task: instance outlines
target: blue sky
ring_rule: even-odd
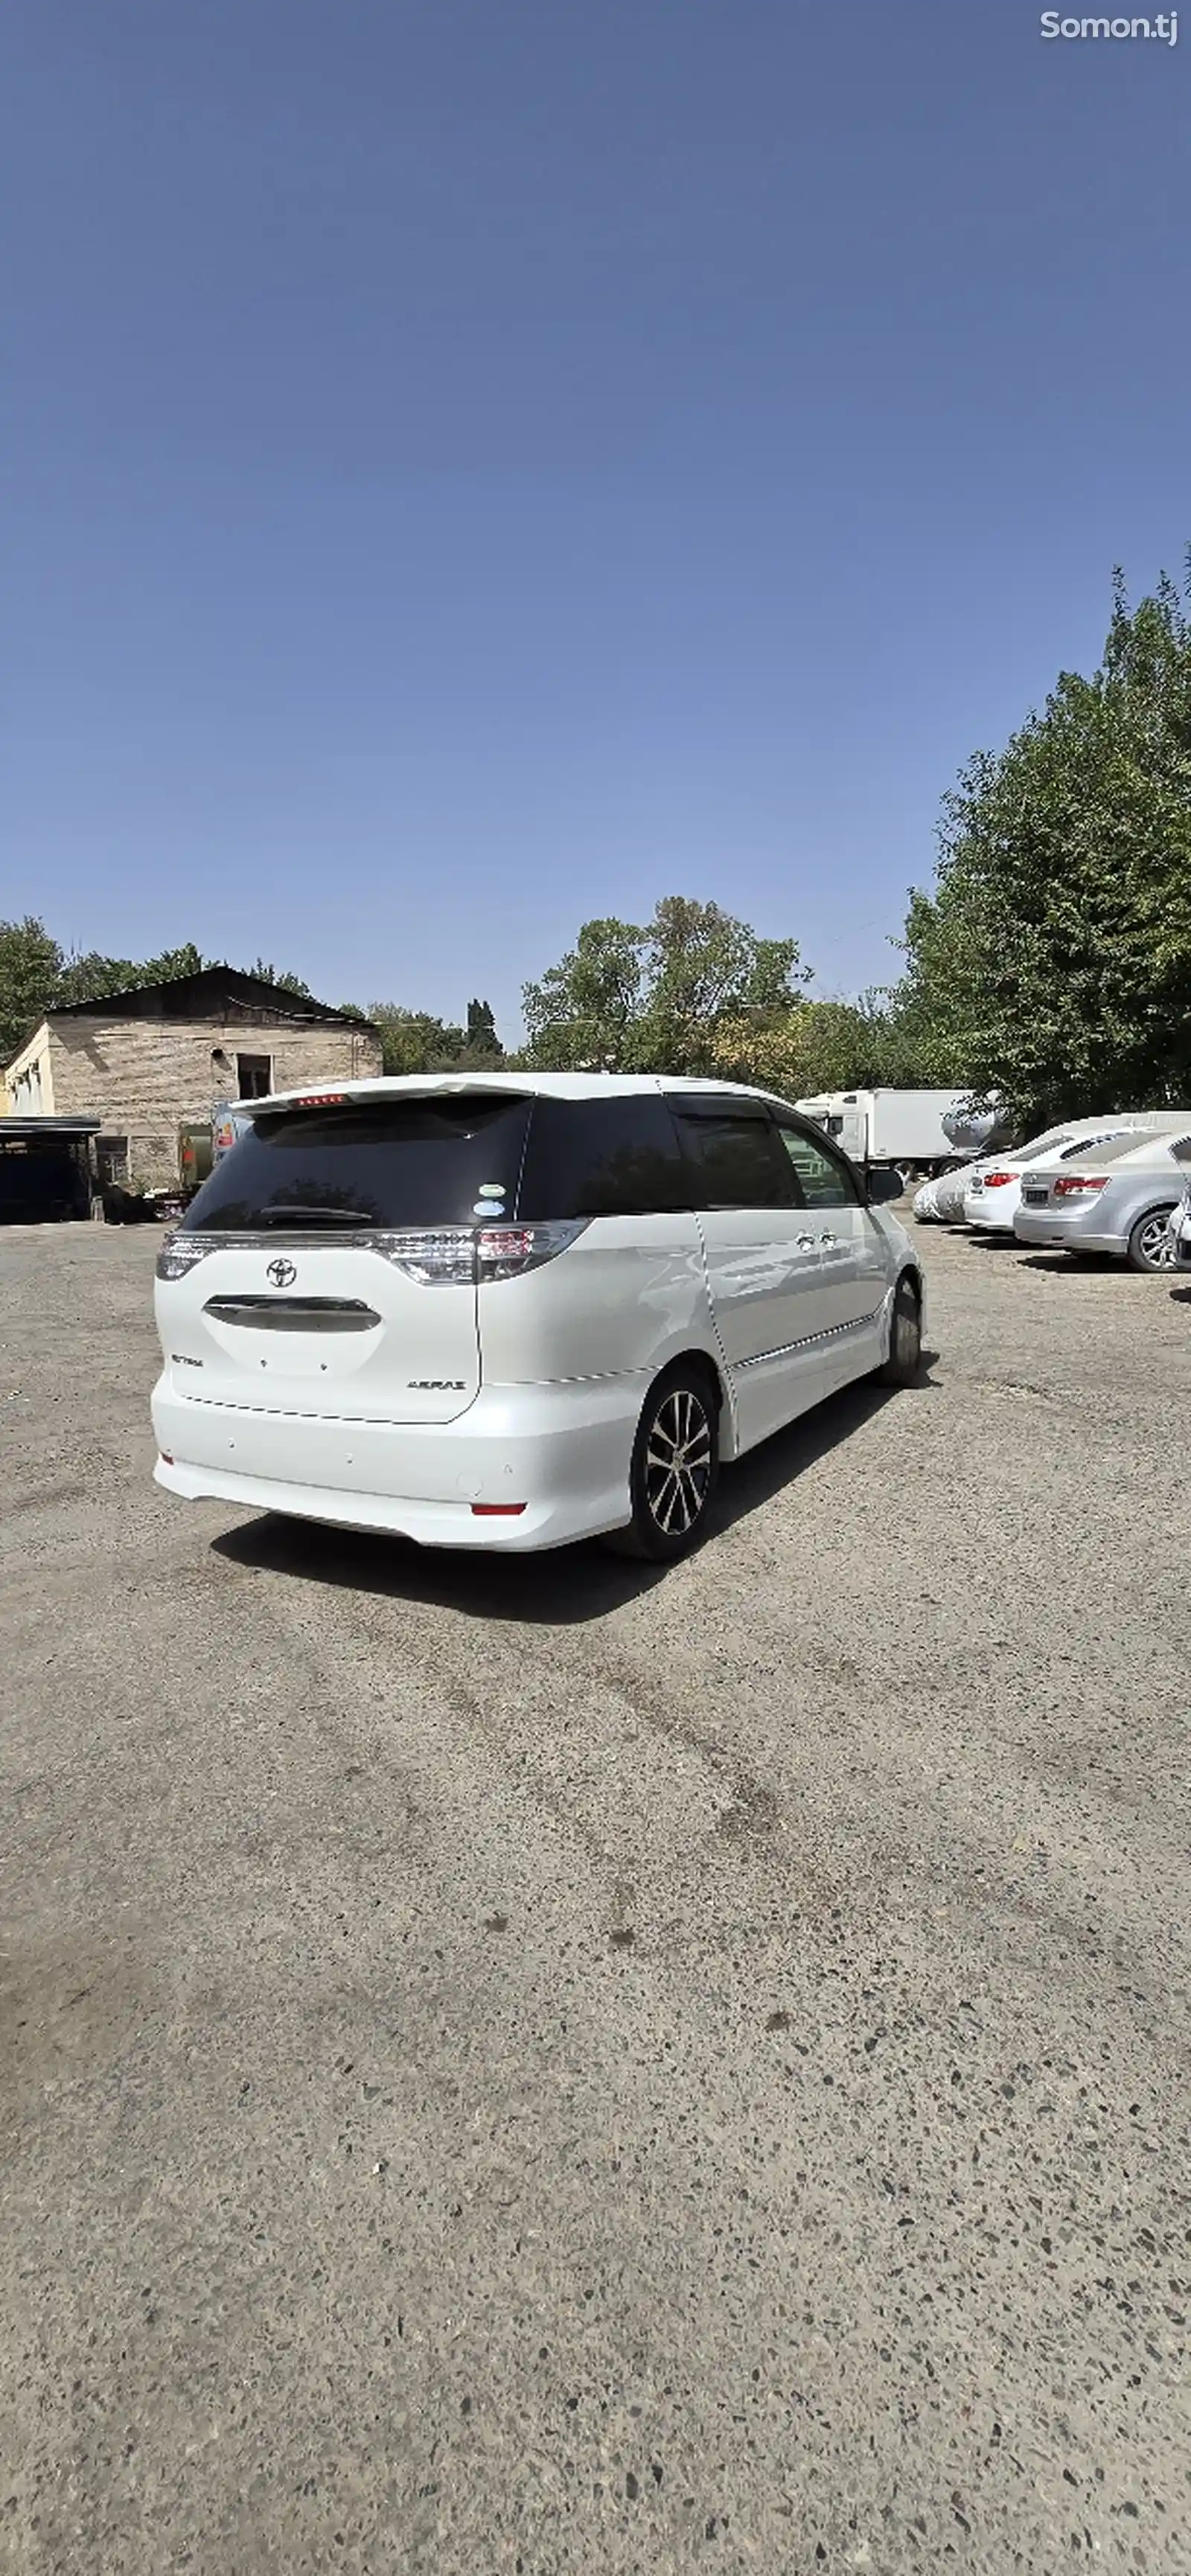
[[[39,911],[66,943],[139,955],[192,936],[210,953],[294,965],[324,998],[395,998],[457,1017],[476,990],[513,1026],[522,982],[555,959],[593,912],[643,918],[663,892],[713,896],[769,934],[794,933],[826,992],[887,978],[909,884],[930,878],[939,797],[971,749],[1001,742],[1060,669],[1096,659],[1116,560],[1140,591],[1190,540],[1191,7],[1180,44],[1043,41],[1039,9],[1011,0],[179,0],[19,0],[6,19],[0,137],[7,446],[0,915]]]

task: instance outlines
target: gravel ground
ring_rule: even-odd
[[[660,1578],[592,1551],[484,1564],[173,1502],[150,1484],[151,1234],[76,1227],[0,1236],[5,1971],[0,2016],[5,2265],[0,2280],[0,2554],[25,2576],[428,2570],[444,2576],[561,2576],[561,2571],[1018,2569],[1191,2567],[1185,2353],[1188,2288],[1185,1463],[1191,1303],[1164,1284],[923,1231],[938,1356],[915,1392],[845,1396],[726,1478],[721,1528],[696,1559]]]

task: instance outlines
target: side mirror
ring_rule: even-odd
[[[875,1166],[867,1173],[867,1194],[870,1204],[879,1204],[895,1201],[903,1195],[905,1184],[902,1173],[896,1167]]]

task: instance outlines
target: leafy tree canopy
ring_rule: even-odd
[[[610,917],[584,923],[572,951],[524,990],[528,1064],[560,1069],[678,1071],[693,1074],[723,1071],[716,1059],[717,1036],[729,1023],[747,1021],[759,1028],[789,1013],[804,975],[795,939],[766,939],[716,905],[674,895],[659,902],[649,923],[641,928]]]
[[[906,972],[892,997],[894,1020],[917,1038],[940,1078],[1004,1091],[1024,1122],[1113,1108],[1191,1104],[1191,623],[1169,579],[1131,610],[1119,574],[1103,660],[1090,678],[1064,672],[1046,702],[998,754],[976,754],[945,801],[936,889],[912,894],[905,935]]]

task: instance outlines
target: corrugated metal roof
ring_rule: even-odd
[[[88,1016],[181,1019],[219,1017],[227,1007],[293,1023],[335,1023],[350,1027],[371,1026],[338,1009],[223,964],[194,973],[52,1007],[43,1015],[52,1021],[69,1016]]]

